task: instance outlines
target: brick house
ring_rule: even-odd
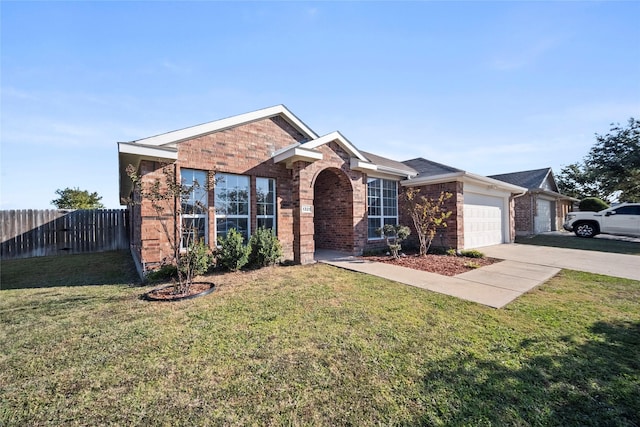
[[[515,200],[515,225],[516,235],[531,235],[545,232],[561,230],[564,219],[567,213],[573,210],[573,205],[580,200],[560,194],[551,167],[536,170],[522,171],[496,175],[492,175],[491,178],[526,188],[528,192],[523,196]]]
[[[285,258],[304,264],[314,262],[315,249],[327,249],[359,254],[368,248],[380,247],[382,242],[375,230],[387,223],[409,223],[398,203],[400,193],[405,186],[421,186],[425,192],[435,194],[445,189],[455,194],[450,203],[453,214],[449,220],[449,226],[434,244],[459,249],[513,241],[513,196],[524,192],[524,188],[457,170],[447,175],[425,165],[436,165],[424,159],[399,162],[359,150],[338,131],[320,137],[284,106],[280,105],[135,141],[118,143],[121,199],[123,204],[136,194],[125,169],[132,164],[145,184],[163,177],[163,165],[174,164],[176,177],[187,184],[197,181],[202,183],[215,178],[215,187],[202,195],[203,209],[184,209],[184,218],[197,228],[199,236],[211,246],[232,227],[248,238],[257,227],[273,228],[282,244]],[[171,255],[170,245],[148,200],[140,200],[131,207],[131,250],[141,273],[154,268]],[[465,220],[471,211],[476,213],[471,222]]]

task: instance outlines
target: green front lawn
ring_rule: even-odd
[[[324,265],[275,268],[217,277],[219,289],[206,297],[178,303],[147,303],[138,298],[146,288],[112,285],[6,290],[0,292],[0,425],[394,425],[588,425],[633,426],[640,417],[640,282],[567,271],[499,311],[461,300]]]

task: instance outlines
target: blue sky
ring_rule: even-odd
[[[134,140],[283,103],[319,135],[338,130],[359,148],[398,160],[423,157],[483,175],[550,167],[558,174],[562,167],[581,159],[595,142],[594,133],[607,134],[611,123],[625,123],[640,113],[640,2],[35,2],[1,1],[1,165],[0,209],[50,208],[57,188],[76,187],[100,194],[106,207],[118,208],[117,142]]]

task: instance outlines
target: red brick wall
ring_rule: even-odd
[[[530,192],[520,197],[514,199],[515,230],[515,235],[527,235],[532,234],[534,229],[533,220],[534,211],[533,196]]]
[[[274,178],[276,182],[277,214],[277,231],[278,237],[283,246],[285,258],[294,259],[293,210],[294,202],[292,194],[292,172],[283,165],[274,164],[272,157],[273,152],[304,140],[304,136],[280,117],[274,117],[184,141],[178,144],[178,167],[203,170],[213,173],[230,173],[250,176],[251,194],[251,230],[256,228],[256,177]],[[140,238],[139,250],[142,261],[148,266],[156,265],[172,254],[168,240],[150,207],[150,203],[146,200],[140,207],[141,214],[137,221],[142,221],[142,225],[136,227],[139,231],[133,231],[136,243]],[[162,175],[159,163],[143,161],[141,167],[144,183],[150,183]],[[214,245],[215,216],[214,195],[210,191],[208,200],[209,204],[209,245]]]
[[[330,202],[337,200],[346,200],[350,197],[352,201],[350,205],[346,202],[342,204],[341,211],[345,213],[344,217],[338,220],[340,230],[339,234],[344,237],[344,242],[336,246],[349,253],[360,253],[366,242],[366,176],[360,172],[351,170],[350,165],[350,156],[337,142],[331,142],[317,148],[323,155],[323,159],[312,163],[304,163],[304,167],[294,170],[294,181],[298,183],[301,193],[299,203],[314,206],[314,211],[319,207],[322,212]],[[316,229],[315,224],[315,218],[318,213],[314,212],[310,214],[300,213],[297,219],[300,223],[301,237],[300,262],[304,263],[312,260],[315,249],[314,234]],[[337,177],[341,184],[339,189],[332,194],[324,188],[322,172],[328,169]],[[314,192],[317,181],[319,186],[319,194],[315,197]],[[319,221],[325,221],[319,215]],[[350,187],[351,195],[347,195]]]
[[[438,198],[442,191],[452,193],[452,197],[445,202],[444,209],[452,212],[450,216],[446,221],[447,227],[438,230],[432,242],[432,247],[447,249],[451,248],[456,249],[462,249],[464,246],[464,228],[462,212],[463,210],[463,184],[460,182],[451,182],[447,183],[437,184],[415,187],[420,190],[419,196],[423,196],[431,198]],[[411,227],[411,234],[408,244],[418,247],[418,237],[412,220],[408,212],[405,204],[399,203],[400,215],[400,223]]]
[[[173,258],[172,242],[176,241],[174,237],[175,231],[171,214],[174,210],[169,201],[162,203],[163,210],[159,212],[148,199],[141,199],[139,193],[135,197],[139,204],[134,211],[134,221],[139,221],[133,231],[134,240],[132,244],[139,255],[144,271],[158,266],[164,262],[171,263]],[[144,160],[140,163],[139,170],[145,192],[157,180],[165,182],[163,168],[166,164]],[[174,166],[169,165],[172,171]]]
[[[360,252],[366,243],[366,178],[362,173],[350,170],[350,155],[335,141],[317,148],[325,158],[313,163],[297,161],[288,169],[285,165],[273,163],[272,157],[274,152],[302,141],[306,138],[280,117],[262,120],[178,143],[178,167],[208,171],[210,174],[227,173],[250,176],[251,198],[251,229],[256,230],[256,177],[272,178],[276,179],[277,217],[277,235],[283,246],[285,258],[304,263],[312,262],[315,249],[314,236],[316,229],[314,225],[314,210],[321,210],[317,221],[323,221],[329,216],[334,219],[329,230],[320,233],[321,245],[351,252]],[[153,266],[172,256],[171,246],[147,200],[139,206],[140,216],[135,216],[134,237],[142,261],[148,267]],[[140,165],[144,183],[149,184],[162,175],[159,163],[143,161]],[[208,196],[209,208],[209,245],[215,244],[215,217],[214,194],[212,190]],[[301,212],[301,206],[312,206],[317,205],[310,213]],[[314,185],[319,176],[317,193],[314,197]],[[320,174],[326,169],[332,170],[324,174],[325,180]],[[319,222],[317,229],[325,229]]]

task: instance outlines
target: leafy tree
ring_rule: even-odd
[[[583,199],[591,197],[595,197],[601,199],[606,199],[608,195],[603,191],[596,172],[581,162],[577,162],[564,167],[557,177],[557,183],[560,190],[563,194],[579,199]]]
[[[565,194],[582,199],[586,197],[598,197],[610,202],[616,199],[623,201],[640,201],[640,120],[630,118],[627,127],[622,127],[618,124],[611,124],[610,134],[602,135],[596,134],[596,143],[582,162],[572,164],[564,168],[559,175],[558,184],[560,188]]]
[[[446,228],[446,221],[451,215],[453,211],[446,211],[444,207],[446,200],[452,197],[452,193],[442,191],[437,199],[420,195],[420,189],[412,188],[408,188],[403,194],[403,198],[408,212],[412,219],[419,239],[420,255],[425,257],[430,247],[433,239],[436,233],[439,228]]]
[[[102,197],[98,196],[97,192],[90,193],[85,190],[81,190],[77,187],[72,189],[67,187],[63,190],[57,189],[55,193],[60,197],[51,201],[51,203],[59,209],[101,209],[105,207],[100,201]]]
[[[178,281],[174,287],[174,293],[183,295],[188,293],[194,277],[206,271],[212,260],[212,255],[207,245],[198,238],[198,232],[196,222],[189,222],[182,217],[183,209],[206,209],[205,200],[191,200],[191,195],[198,195],[204,199],[214,184],[213,180],[210,175],[207,182],[201,183],[195,180],[191,185],[178,181],[175,164],[167,164],[162,167],[163,179],[157,178],[152,182],[143,182],[134,165],[129,165],[126,171],[134,186],[136,197],[131,203],[141,204],[144,200],[148,201],[153,209],[171,248],[172,254],[171,264],[177,266]]]

